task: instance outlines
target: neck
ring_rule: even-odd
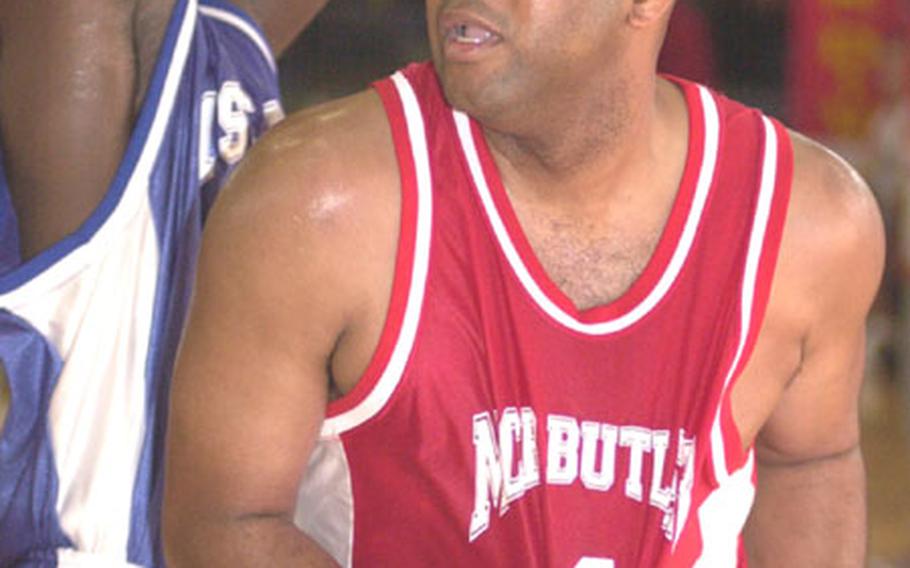
[[[523,127],[513,129],[507,126],[484,124],[484,131],[505,183],[512,193],[528,190],[544,198],[555,193],[565,195],[577,190],[581,196],[592,197],[592,187],[604,187],[603,180],[608,179],[619,183],[635,171],[646,171],[653,160],[657,126],[657,78],[652,76],[638,81],[612,82],[603,88],[584,94],[565,88],[549,101],[535,101],[533,115],[520,122]]]

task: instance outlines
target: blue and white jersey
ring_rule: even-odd
[[[146,97],[122,163],[102,202],[80,229],[36,257],[0,274],[0,358],[8,374],[12,403],[0,439],[0,566],[161,565],[159,534],[163,446],[170,372],[186,313],[205,213],[223,181],[254,139],[282,116],[274,60],[258,27],[234,7],[216,0],[177,0]]]

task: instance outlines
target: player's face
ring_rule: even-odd
[[[450,104],[480,118],[489,120],[516,107],[546,100],[547,94],[563,89],[577,88],[603,75],[619,62],[625,40],[623,22],[631,0],[427,0],[428,29],[434,61]]]

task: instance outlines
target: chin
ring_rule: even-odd
[[[469,115],[487,125],[496,122],[498,117],[502,116],[515,98],[506,87],[505,82],[497,74],[488,72],[475,66],[456,65],[446,66],[437,66],[437,72],[447,101],[452,107]]]

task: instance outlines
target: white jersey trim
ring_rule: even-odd
[[[375,386],[359,404],[350,410],[326,419],[323,424],[321,436],[332,437],[356,427],[377,414],[385,407],[401,380],[415,341],[424,299],[429,263],[432,222],[432,179],[423,116],[414,91],[402,72],[393,74],[392,79],[401,99],[412,149],[412,155],[417,181],[417,211],[415,249],[411,271],[411,284],[408,292],[405,310],[399,334],[387,364]]]
[[[607,321],[595,323],[587,323],[580,321],[555,304],[539,286],[522,260],[494,203],[487,180],[484,174],[471,130],[471,122],[467,115],[458,111],[453,112],[460,141],[477,191],[493,230],[503,252],[518,279],[531,297],[548,316],[563,326],[580,333],[595,336],[619,332],[635,324],[648,314],[665,296],[679,275],[691,249],[702,217],[714,177],[718,153],[720,124],[716,103],[706,87],[698,86],[704,117],[705,135],[702,160],[693,201],[681,236],[669,263],[658,282],[641,302],[623,315]]]
[[[763,251],[777,179],[778,159],[778,139],[776,131],[770,119],[762,117],[765,134],[765,143],[760,186],[758,201],[749,242],[740,301],[740,337],[735,355],[725,377],[720,402],[717,407],[711,433],[711,449],[716,480],[720,482],[729,476],[721,420],[723,404],[735,372],[739,365],[744,352],[752,324],[752,317],[759,266]]]
[[[230,11],[201,3],[199,7],[199,12],[203,15],[230,25],[248,36],[263,54],[273,72],[276,72],[277,68],[273,53],[270,47],[259,30],[243,18]]]
[[[299,487],[293,519],[295,526],[312,538],[342,566],[351,566],[353,556],[354,508],[350,469],[344,446],[338,438],[320,440],[313,450],[305,476]]]
[[[71,549],[59,548],[57,551],[57,568],[141,568],[142,565],[125,562],[115,558],[82,552]]]

